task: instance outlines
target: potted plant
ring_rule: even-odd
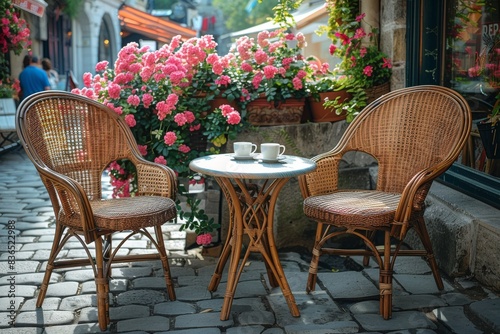
[[[323,26],[322,32],[326,32],[333,42],[330,48],[330,54],[340,57],[341,61],[336,70],[347,78],[344,83],[352,97],[344,101],[328,101],[325,105],[337,109],[341,109],[346,112],[346,121],[350,122],[369,102],[390,90],[389,81],[392,74],[392,66],[390,58],[379,50],[377,39],[378,33],[376,29],[366,32],[361,24],[365,17],[364,13],[359,14],[359,0],[327,0],[327,8],[330,14],[327,28]]]
[[[268,125],[300,123],[305,104],[305,99],[309,94],[306,83],[310,74],[310,69],[307,62],[301,52],[305,45],[305,36],[301,33],[294,34],[286,33],[282,28],[271,32],[265,30],[259,33],[256,41],[248,36],[243,36],[236,41],[236,53],[238,61],[240,79],[243,84],[242,95],[242,105],[246,108],[248,122],[255,125]]]

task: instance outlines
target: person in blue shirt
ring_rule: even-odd
[[[49,80],[46,72],[40,68],[38,56],[32,56],[28,66],[26,66],[20,74],[19,78],[21,90],[21,100],[22,100],[32,94],[45,90],[49,90],[51,89]]]

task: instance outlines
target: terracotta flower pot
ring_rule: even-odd
[[[247,118],[250,124],[262,126],[273,125],[283,125],[298,124],[301,122],[304,111],[305,103],[305,99],[289,99],[284,102],[277,103],[267,101],[266,98],[259,98],[248,103],[247,108]]]
[[[346,119],[346,113],[344,112],[338,115],[333,108],[325,108],[323,105],[326,99],[331,100],[335,100],[339,97],[339,101],[344,101],[350,98],[351,95],[345,90],[339,91],[333,91],[329,92],[319,93],[320,97],[320,101],[317,101],[311,97],[308,100],[312,118],[313,122],[334,122]]]

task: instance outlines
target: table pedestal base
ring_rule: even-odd
[[[228,259],[231,258],[225,295],[220,317],[223,321],[229,318],[231,308],[237,284],[250,253],[257,252],[261,254],[264,259],[271,287],[280,287],[292,315],[297,318],[300,314],[293,295],[286,279],[280,262],[273,235],[273,218],[276,201],[279,193],[289,178],[283,178],[272,180],[266,180],[262,186],[246,182],[240,179],[235,179],[234,184],[228,178],[216,177],[228,203],[230,215],[230,224],[229,228],[230,234],[225,243],[214,273],[208,287],[208,291],[216,291],[221,279],[223,270]],[[249,245],[242,259],[242,250],[243,235],[247,235],[249,239]]]

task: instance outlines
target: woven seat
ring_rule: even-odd
[[[455,91],[439,86],[424,85],[392,91],[369,104],[351,123],[335,148],[312,159],[317,162],[317,169],[313,172],[298,178],[304,201],[304,214],[318,223],[306,290],[310,292],[315,288],[320,256],[324,254],[351,255],[364,255],[364,265],[368,264],[369,256],[373,256],[379,266],[380,313],[385,320],[392,316],[392,280],[394,263],[398,255],[424,256],[431,267],[437,287],[442,290],[443,284],[424,220],[425,198],[434,179],[445,171],[457,158],[470,132],[471,124],[471,111],[466,101]],[[377,188],[372,190],[338,189],[338,169],[344,154],[350,151],[359,151],[370,155],[378,162]],[[346,234],[357,236],[364,242],[365,249],[342,249],[330,247],[326,242],[335,237]],[[414,229],[421,241],[424,249],[403,249],[403,243],[409,229]],[[383,245],[377,244],[376,234],[383,234]]]
[[[37,300],[37,308],[42,306],[53,269],[91,265],[95,275],[99,328],[105,331],[109,324],[109,280],[111,276],[111,265],[115,263],[161,259],[169,300],[176,300],[161,228],[163,224],[176,218],[176,208],[174,199],[177,179],[171,168],[144,160],[138,150],[136,142],[127,124],[112,110],[97,102],[78,95],[60,91],[46,91],[32,95],[23,101],[16,114],[16,126],[18,135],[28,156],[34,164],[50,196],[56,219],[56,226],[52,249]],[[119,159],[128,159],[136,166],[138,191],[134,197],[115,199],[102,199],[102,175],[109,163]],[[131,236],[140,233],[157,249],[157,253],[117,256],[118,252]],[[56,258],[67,242],[75,237],[81,244],[88,258],[74,259]],[[112,248],[112,235],[116,232],[127,232],[121,239],[116,247]]]

